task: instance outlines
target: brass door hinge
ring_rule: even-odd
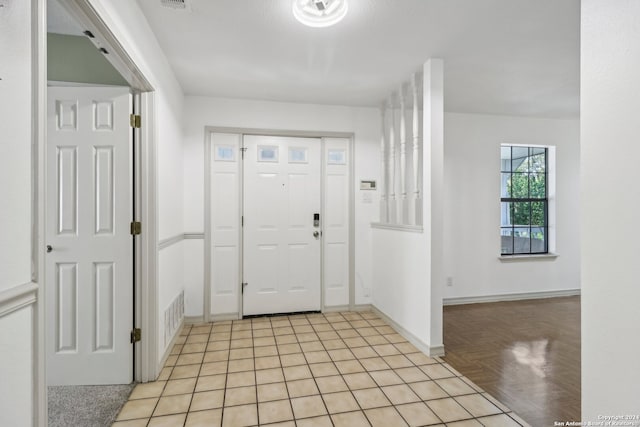
[[[141,128],[141,117],[140,115],[132,114],[130,116],[130,126],[133,128]]]
[[[140,235],[141,233],[141,222],[137,221],[133,221],[130,225],[130,231],[131,235]]]
[[[135,343],[141,341],[141,329],[139,328],[134,328],[131,332],[131,343]]]

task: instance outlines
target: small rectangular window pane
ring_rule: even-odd
[[[509,146],[502,146],[501,149],[501,171],[504,172],[510,172],[511,170],[511,147]]]
[[[542,173],[530,173],[529,176],[529,180],[530,198],[538,198],[542,199],[546,198],[546,174]]]
[[[512,217],[512,206],[511,208],[512,203],[508,202],[502,202],[501,205],[501,226],[508,226],[512,225],[511,219]]]
[[[235,161],[235,147],[231,146],[215,145],[214,152],[214,161]]]
[[[546,208],[546,202],[531,202],[531,226],[545,226]]]
[[[294,147],[290,147],[289,150],[289,163],[307,163],[307,150],[306,148]]]
[[[527,172],[529,167],[528,161],[529,155],[529,151],[528,147],[517,147],[513,146],[512,149],[512,170],[520,172]]]
[[[501,254],[513,254],[513,230],[510,228],[502,228],[501,231]]]
[[[531,156],[529,161],[530,163],[530,171],[533,172],[540,173],[544,173],[546,170],[546,157],[544,153],[540,154],[536,154]]]
[[[259,162],[278,162],[278,146],[258,146],[257,154]]]
[[[328,164],[339,165],[346,164],[346,154],[345,150],[335,149],[329,149],[327,154],[327,158]]]
[[[512,216],[511,220],[514,226],[529,226],[530,222],[530,211],[531,202],[514,202],[512,205]]]
[[[514,253],[530,253],[530,228],[514,228],[514,234],[513,238],[514,240]]]
[[[501,176],[501,196],[502,198],[511,197],[511,174],[509,173],[502,173]]]
[[[525,173],[519,173],[513,172],[510,185],[511,187],[511,191],[510,198],[518,198],[525,199],[529,197],[528,179],[528,175]]]
[[[545,228],[541,227],[531,228],[531,253],[542,253],[547,251],[546,244],[546,237]]]

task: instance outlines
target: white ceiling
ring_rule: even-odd
[[[291,14],[291,0],[191,0],[191,11],[179,11],[161,6],[160,0],[138,1],[186,94],[326,104],[376,106],[428,58],[439,57],[445,60],[445,107],[447,111],[551,117],[577,117],[579,113],[579,0],[349,0],[349,15],[334,27],[321,29],[303,27]]]

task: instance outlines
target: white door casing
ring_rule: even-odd
[[[248,284],[243,289],[243,315],[250,315],[321,310],[321,226],[314,228],[314,214],[321,214],[321,140],[317,138],[305,138],[246,135],[243,140],[245,150],[243,163],[244,173],[243,206],[244,223],[243,230],[243,282]]]
[[[129,116],[131,105],[129,89],[120,87],[53,87],[48,90],[46,241],[52,249],[46,258],[47,296],[47,372],[49,385],[93,384],[122,384],[131,382],[133,371],[133,348],[129,335],[133,322],[133,247],[129,227],[132,216],[132,164]]]

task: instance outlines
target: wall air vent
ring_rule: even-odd
[[[170,8],[180,10],[190,10],[190,0],[161,0],[161,5]]]

